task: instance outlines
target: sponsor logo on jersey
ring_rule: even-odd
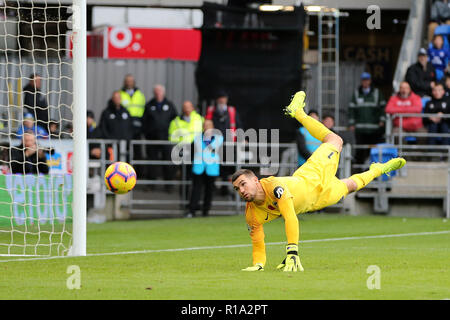
[[[273,190],[274,196],[278,199],[280,199],[283,194],[284,190],[282,187],[278,186]]]

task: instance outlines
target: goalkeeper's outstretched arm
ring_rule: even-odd
[[[262,224],[255,226],[250,226],[250,234],[252,241],[252,252],[253,266],[241,270],[245,271],[256,271],[263,270],[266,262],[266,255],[264,239],[264,233]]]

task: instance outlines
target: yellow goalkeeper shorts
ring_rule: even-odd
[[[338,202],[348,194],[348,189],[346,184],[335,176],[338,168],[340,155],[339,151],[332,145],[328,143],[323,143],[310,157],[305,164],[304,164],[294,172],[293,176],[300,176],[308,180],[308,184],[316,186],[314,189],[319,191],[318,199],[313,206],[312,211],[319,210],[323,208],[334,204]]]

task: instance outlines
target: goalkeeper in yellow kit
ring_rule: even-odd
[[[346,179],[337,179],[336,174],[343,143],[342,138],[328,129],[318,121],[307,115],[304,111],[306,93],[301,91],[296,93],[289,106],[285,108],[285,113],[297,119],[309,132],[313,136],[322,142],[321,146],[313,153],[306,163],[297,169],[292,176],[284,177],[267,177],[259,180],[251,170],[245,169],[239,170],[233,174],[232,181],[233,187],[246,202],[246,219],[253,245],[253,265],[243,270],[248,271],[264,270],[266,259],[263,224],[282,216],[285,221],[285,230],[287,238],[286,257],[277,268],[286,271],[304,271],[298,255],[299,227],[297,214],[318,210],[336,203],[350,193],[361,189],[377,177],[403,167],[406,162],[403,158],[395,158],[385,163],[373,163],[368,171],[353,175]]]

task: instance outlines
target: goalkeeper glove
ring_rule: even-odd
[[[264,267],[262,263],[256,263],[254,266],[248,267],[244,269],[241,270],[243,271],[264,271]]]
[[[277,269],[282,269],[283,267],[283,271],[293,271],[295,272],[299,270],[300,271],[304,271],[304,270],[301,264],[298,254],[298,246],[294,244],[288,244],[286,247],[286,252],[287,256],[286,257],[282,262],[282,263],[277,266]]]

